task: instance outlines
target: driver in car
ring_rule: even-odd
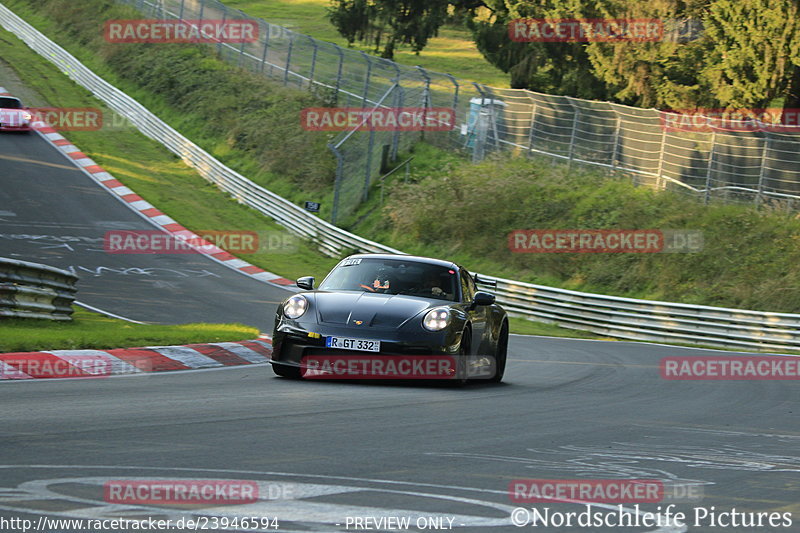
[[[425,295],[431,295],[436,297],[445,296],[445,291],[440,286],[440,278],[435,272],[427,272],[424,277],[421,285],[416,288],[416,292]]]
[[[390,283],[388,274],[384,269],[380,269],[375,275],[373,281],[373,276],[369,276],[359,287],[369,292],[389,291]]]

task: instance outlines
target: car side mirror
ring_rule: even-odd
[[[304,277],[296,279],[296,284],[299,288],[307,290],[313,290],[314,286],[315,278],[312,276],[308,276]]]
[[[494,295],[487,292],[481,291],[477,291],[474,296],[473,301],[474,306],[484,306],[491,305],[495,303],[496,299]]]

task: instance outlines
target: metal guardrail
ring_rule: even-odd
[[[800,351],[800,314],[774,313],[722,308],[608,296],[567,290],[482,275],[485,279],[498,283],[495,292],[498,302],[504,305],[510,314],[557,324],[561,326],[625,339],[723,347],[727,348]],[[359,237],[305,212],[302,208],[259,186],[224,165],[163,122],[137,102],[96,75],[68,53],[0,4],[0,23],[111,108],[126,117],[146,135],[161,143],[195,169],[205,178],[241,202],[271,217],[298,235],[316,242],[323,253],[334,256],[356,251],[403,253],[384,245]]]
[[[41,264],[0,257],[0,317],[31,318],[48,319],[60,321],[69,321],[73,312],[71,305],[75,298],[77,276],[67,271]]]

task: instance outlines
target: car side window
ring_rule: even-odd
[[[472,282],[471,276],[465,269],[461,269],[460,274],[462,297],[462,302],[471,302],[474,298],[474,285],[470,283]]]

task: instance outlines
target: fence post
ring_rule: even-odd
[[[223,13],[222,14],[222,25],[224,28],[227,15],[227,8],[225,4],[221,4]],[[217,53],[221,55],[222,53],[222,39],[220,38],[218,42],[217,49]]]
[[[763,191],[764,182],[766,170],[766,165],[767,153],[770,147],[771,138],[768,132],[764,131],[764,144],[762,152],[761,163],[759,174],[758,185],[755,201],[756,207],[760,204]]]
[[[241,67],[244,61],[244,51],[246,43],[244,39],[240,45],[239,54],[238,66],[240,66]]]
[[[494,144],[495,150],[499,151],[501,147],[500,140],[500,136],[498,128],[498,117],[495,107],[495,101],[501,101],[496,96],[490,86],[483,86],[489,96],[489,120],[490,122],[488,126],[493,134]]]
[[[430,85],[431,79],[426,70],[420,66],[414,66],[420,73],[425,81],[425,85],[423,90],[422,101],[422,107],[426,108],[430,107],[431,102],[430,95]]]
[[[423,123],[427,125],[427,116],[428,110],[431,106],[430,86],[431,79],[426,70],[418,65],[414,67],[418,70],[425,81],[425,85],[423,90],[421,106],[423,109]],[[420,131],[419,140],[425,140],[425,132],[424,128]]]
[[[574,151],[576,136],[577,129],[577,125],[580,115],[580,109],[573,104],[569,99],[568,101],[574,110],[574,115],[572,127],[570,143],[569,150],[569,157],[567,171],[569,172],[571,168],[574,157]]]
[[[271,29],[271,25],[268,23],[266,23],[265,30],[265,39],[263,53],[262,52],[261,70],[262,74],[264,72],[266,63],[267,61]]]
[[[536,115],[536,102],[534,101],[531,108],[531,119],[529,127],[529,131],[528,140],[529,145],[527,155],[528,158],[530,158],[532,154],[533,146],[535,125]]]
[[[366,107],[368,99],[368,93],[370,85],[372,65],[372,63],[369,55],[362,51],[361,52],[362,56],[367,64],[367,69],[362,95],[362,108]]]
[[[185,0],[181,0],[181,4],[180,6],[178,18],[179,20],[183,20],[183,17]]]
[[[452,105],[453,111],[453,118],[454,122],[450,131],[452,141],[452,135],[454,131],[457,137],[456,125],[458,120],[457,114],[458,110],[459,92],[460,86],[454,76],[450,74],[445,74],[454,86],[454,93]]]
[[[666,128],[664,127],[662,122],[662,133],[660,146],[659,157],[659,161],[657,173],[657,189],[661,190],[662,186],[662,177],[665,147]]]
[[[396,72],[396,76],[393,81],[395,86],[394,90],[396,91],[394,97],[394,108],[397,109],[404,105],[404,90],[401,84],[401,77],[402,75],[398,63],[392,63]],[[392,146],[390,156],[391,160],[396,161],[399,149],[400,134],[401,132],[397,128],[392,137]]]
[[[291,64],[291,59],[294,41],[293,32],[289,32],[289,45],[287,53],[287,58],[285,67],[284,72],[284,86],[288,85],[288,77],[289,71]]]
[[[711,148],[710,146],[709,160],[707,170],[706,184],[704,200],[704,204],[709,204],[710,199],[711,177],[711,172],[713,163],[715,146],[716,134],[716,130],[712,131]]]
[[[207,0],[200,0],[200,11],[198,16],[198,20],[202,21],[203,19],[204,12],[205,8],[205,1]]]
[[[484,158],[486,137],[486,123],[483,112],[484,103],[487,99],[483,90],[478,83],[472,82],[474,86],[480,95],[481,101],[480,106],[472,126],[472,132],[468,130],[466,142],[469,143],[471,133],[473,136],[473,147],[472,162],[479,162]],[[470,116],[473,110],[470,107]]]
[[[338,98],[340,90],[341,79],[342,75],[342,70],[344,59],[344,54],[342,48],[337,45],[334,45],[339,54],[339,61],[337,74],[335,86],[335,96],[337,104],[338,102]]]
[[[621,119],[615,110],[616,118],[616,123],[614,141],[614,146],[612,154],[612,170],[616,170],[617,165],[619,157],[619,152],[621,133]]]
[[[316,61],[318,52],[318,46],[315,39],[309,36],[308,37],[311,43],[313,48],[312,56],[311,65],[309,76],[309,88],[313,87],[315,69],[316,65]]]

